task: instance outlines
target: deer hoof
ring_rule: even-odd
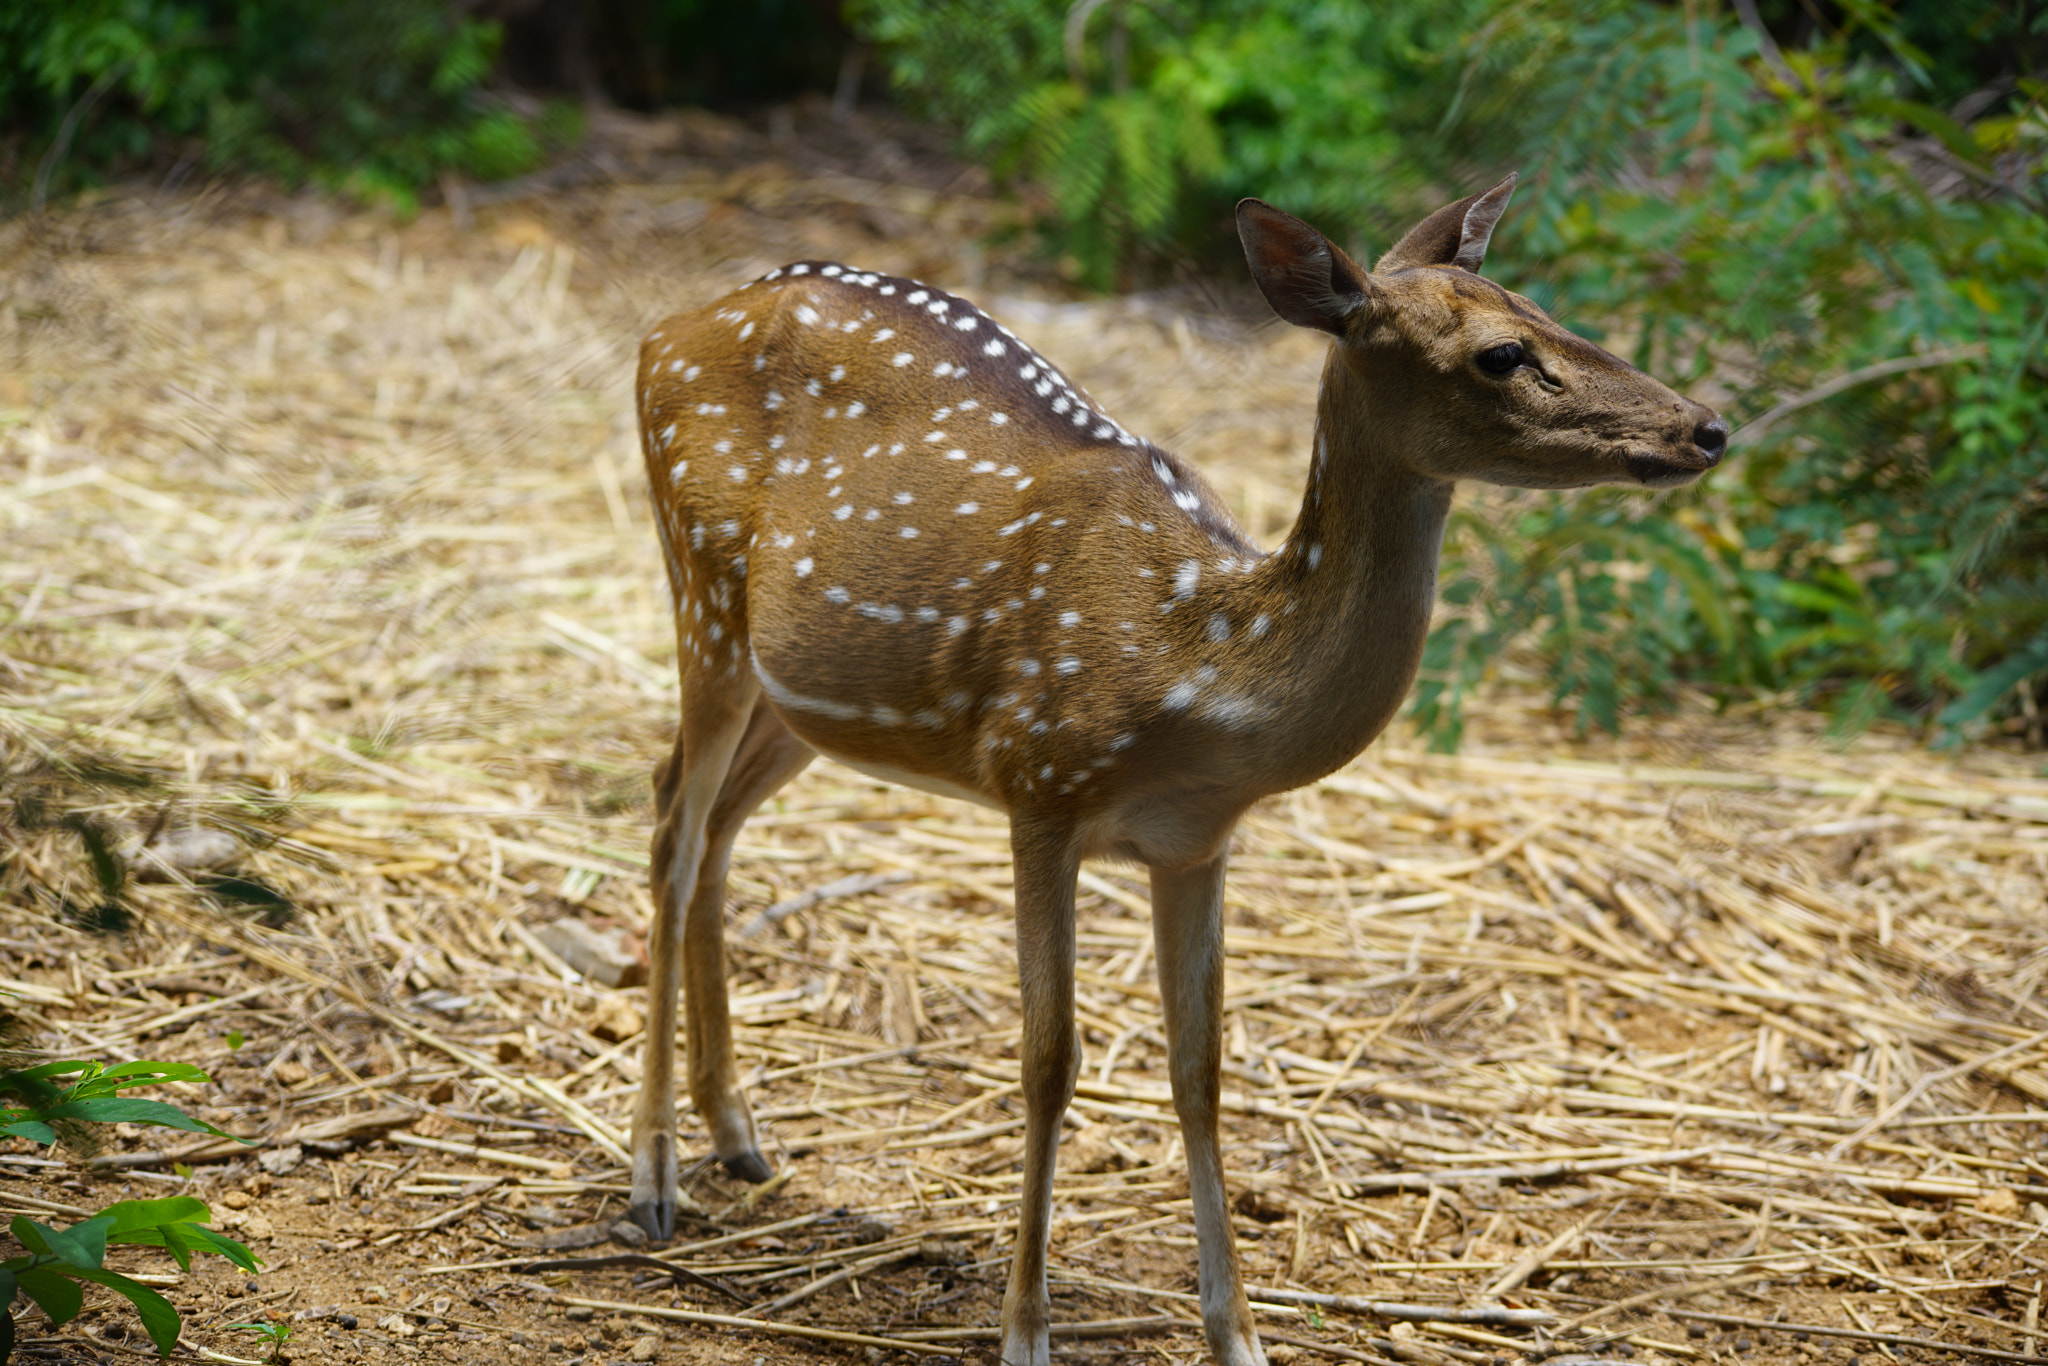
[[[749,1148],[733,1156],[719,1158],[728,1173],[737,1178],[752,1184],[766,1183],[773,1175],[773,1170],[757,1149]]]
[[[674,1194],[632,1199],[627,1210],[628,1218],[646,1232],[650,1239],[666,1241],[674,1236],[678,1201]]]

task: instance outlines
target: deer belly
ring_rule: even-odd
[[[959,799],[996,810],[1004,810],[999,802],[987,795],[941,778],[926,775],[890,765],[855,758],[813,745],[825,756],[876,779],[916,789],[939,796]]]
[[[751,662],[764,694],[791,732],[825,756],[878,779],[943,796],[958,798],[1002,810],[1000,803],[990,796],[949,779],[875,758],[858,757],[848,750],[871,747],[862,743],[862,733],[922,731],[928,738],[945,725],[944,718],[932,711],[909,715],[884,703],[860,703],[809,694],[776,678],[763,664],[757,651]],[[909,757],[923,746],[911,744],[893,748]]]

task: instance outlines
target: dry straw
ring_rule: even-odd
[[[673,716],[671,653],[626,394],[633,340],[659,301],[694,302],[785,256],[828,254],[949,278],[951,237],[905,214],[971,221],[977,202],[924,195],[878,240],[862,223],[881,187],[759,176],[590,191],[538,212],[487,210],[473,232],[208,201],[118,203],[4,242],[0,424],[0,970],[19,1016],[62,1053],[198,1060],[223,1080],[191,1104],[280,1151],[381,1142],[372,1195],[412,1201],[358,1231],[447,1278],[772,1334],[930,1354],[989,1327],[1015,1211],[1016,1006],[1005,832],[988,816],[817,765],[744,834],[733,873],[738,1047],[786,1184],[750,1193],[696,1172],[694,1233],[659,1259],[688,1276],[635,1291],[643,1260],[533,1278],[529,1207],[558,1201],[601,1223],[618,1212],[640,997],[568,975],[533,933],[557,916],[643,926],[647,774]],[[1351,1360],[1457,1362],[1626,1341],[1655,1359],[1708,1358],[1767,1321],[1788,1360],[1846,1330],[1860,1349],[2033,1354],[2048,1246],[2048,1014],[2040,1000],[2048,877],[2048,783],[2016,755],[1931,755],[1886,732],[1837,749],[1787,709],[1637,720],[1626,744],[1574,740],[1569,721],[1510,691],[1482,714],[1463,755],[1435,757],[1401,731],[1338,775],[1257,809],[1242,827],[1229,898],[1227,1152],[1249,1267],[1272,1339]],[[1084,877],[1077,1000],[1089,1049],[1055,1199],[1058,1314],[1142,1352],[1193,1353],[1192,1239],[1139,878],[1105,866]],[[1136,427],[1181,444],[1269,543],[1292,504],[1315,370],[1307,342],[1135,304],[1038,305],[981,295]],[[203,828],[233,836],[231,866],[109,886],[91,859]],[[226,1161],[228,1148],[143,1136],[108,1162]],[[1443,1310],[1383,1337],[1377,1300]]]

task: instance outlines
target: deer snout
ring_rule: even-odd
[[[1726,453],[1729,429],[1724,419],[1716,415],[1695,425],[1692,436],[1694,444],[1706,459],[1706,469],[1717,465]]]

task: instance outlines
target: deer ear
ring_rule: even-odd
[[[1371,288],[1364,269],[1310,225],[1257,199],[1246,198],[1236,208],[1238,230],[1252,276],[1276,314],[1290,323],[1342,336],[1346,320],[1363,306]]]
[[[1435,211],[1410,231],[1378,261],[1381,271],[1418,266],[1456,266],[1476,274],[1480,269],[1493,231],[1507,205],[1518,179],[1512,171],[1504,180],[1486,192],[1464,198]]]

